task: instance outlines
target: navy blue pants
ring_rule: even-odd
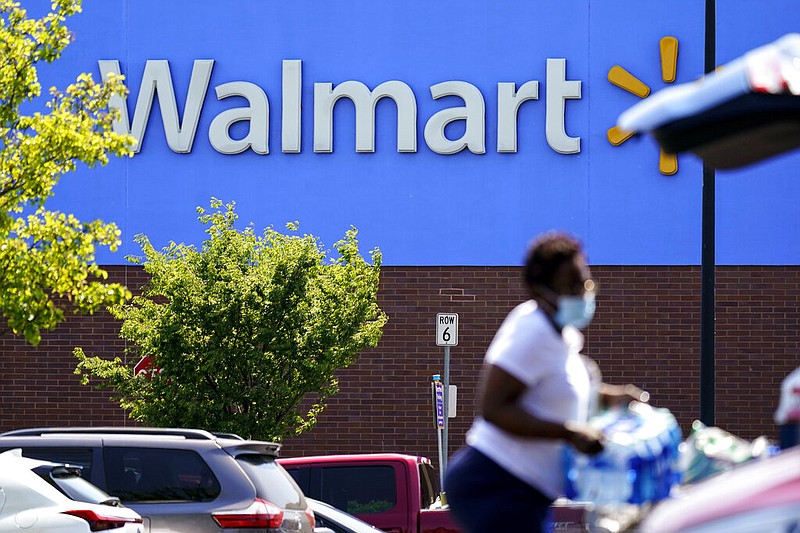
[[[784,424],[780,426],[779,439],[780,446],[783,450],[800,444],[800,422],[795,421],[793,422]]]
[[[480,452],[468,446],[460,449],[451,459],[448,465],[444,483],[444,489],[451,512],[465,533],[497,533],[501,532],[528,533],[542,533],[550,531],[550,515],[549,508],[552,500],[533,487],[513,475]]]

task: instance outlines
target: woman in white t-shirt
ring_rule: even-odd
[[[553,232],[540,236],[529,248],[523,278],[532,299],[518,305],[506,318],[489,346],[485,358],[485,375],[479,415],[467,435],[466,445],[456,453],[449,463],[444,486],[451,511],[466,533],[548,531],[549,505],[563,492],[562,444],[567,442],[581,452],[592,454],[602,450],[601,434],[585,423],[599,397],[605,401],[637,398],[642,391],[633,386],[615,387],[600,383],[595,363],[582,355],[583,337],[579,330],[588,325],[595,311],[594,285],[579,242],[567,234]]]

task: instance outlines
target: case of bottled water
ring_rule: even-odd
[[[621,504],[640,504],[656,502],[669,496],[672,487],[681,480],[677,467],[678,450],[682,437],[679,425],[669,410],[654,408],[648,404],[633,402],[626,408],[611,409],[592,418],[589,424],[601,430],[605,439],[603,452],[593,456],[584,455],[565,445],[566,496],[575,501],[588,502],[598,505]]]

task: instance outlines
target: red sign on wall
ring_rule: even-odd
[[[134,367],[134,377],[137,377],[141,375],[145,375],[150,380],[162,370],[155,365],[155,359],[151,356],[144,356]]]

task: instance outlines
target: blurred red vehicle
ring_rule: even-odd
[[[800,532],[800,446],[796,446],[771,457],[757,459],[682,489],[679,494],[657,505],[646,517],[641,526],[642,533],[669,533],[674,532],[691,533]]]

